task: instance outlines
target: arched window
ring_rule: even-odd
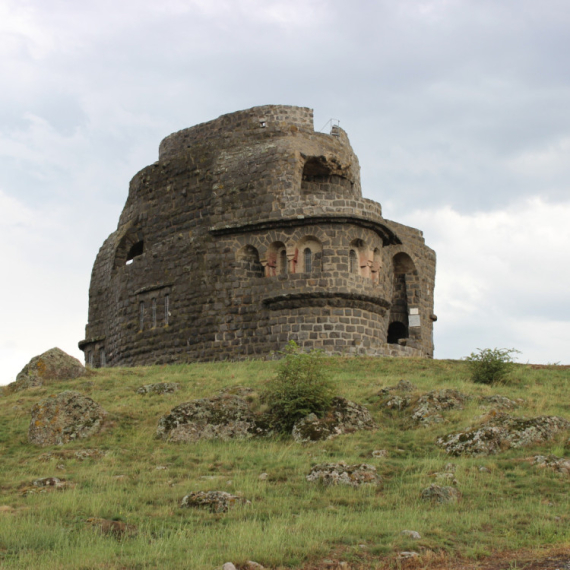
[[[143,254],[144,252],[144,243],[142,240],[133,244],[129,250],[127,256],[126,264],[132,263],[133,259]]]
[[[349,255],[349,269],[350,273],[357,274],[358,272],[357,254],[356,254],[355,250],[351,249]]]
[[[389,326],[388,331],[387,342],[390,344],[397,344],[400,339],[408,338],[408,329],[406,325],[402,322],[394,321]]]
[[[279,258],[279,272],[282,276],[283,275],[287,274],[287,258],[286,251],[287,250],[283,249],[280,251]]]
[[[307,273],[311,273],[312,269],[312,252],[310,248],[305,248],[304,253],[304,264],[305,272]]]

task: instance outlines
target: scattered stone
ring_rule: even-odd
[[[168,467],[161,465],[159,465],[155,467],[155,470],[166,470],[167,468]]]
[[[230,562],[226,562],[228,563],[223,564],[222,569],[223,570],[237,570],[234,564]]]
[[[223,491],[211,491],[207,492],[201,491],[197,491],[183,497],[180,507],[188,507],[207,508],[216,513],[221,513],[226,512],[231,508],[238,504],[246,504],[250,503],[243,498]]]
[[[177,406],[159,420],[156,435],[160,438],[173,442],[193,443],[200,440],[209,440],[216,439],[225,440],[250,438],[256,436],[268,435],[268,429],[260,423],[251,411],[247,401],[240,397],[226,391],[214,397],[195,400]]]
[[[440,412],[455,409],[463,409],[465,403],[470,397],[454,389],[443,389],[431,391],[421,396],[418,400],[412,412],[412,420],[415,424],[425,426],[442,422],[443,418]]]
[[[266,481],[268,478],[268,474],[266,473],[261,473],[258,478],[258,479],[262,481]]]
[[[254,561],[247,561],[242,569],[247,570],[265,570],[264,566]]]
[[[431,475],[435,477],[437,483],[450,484],[456,486],[458,485],[458,481],[455,477],[454,473],[448,472],[436,472]]]
[[[449,454],[454,456],[467,455],[485,455],[494,454],[512,448],[519,448],[544,443],[552,439],[557,433],[570,429],[570,421],[556,416],[541,416],[533,418],[515,418],[505,414],[500,414],[479,426],[438,438],[436,444],[444,449]]]
[[[548,468],[554,471],[563,475],[570,475],[570,459],[566,458],[560,458],[554,455],[542,456],[544,455],[537,455],[532,458],[532,463],[536,466],[542,468]]]
[[[457,468],[457,467],[455,464],[451,463],[447,463],[444,467],[444,471],[452,473],[455,473]]]
[[[427,488],[422,490],[420,495],[422,499],[443,504],[444,503],[453,503],[458,501],[461,496],[460,492],[455,488],[450,486],[441,486],[433,484]]]
[[[147,394],[151,393],[160,394],[170,394],[175,392],[179,390],[181,386],[177,383],[165,382],[150,384],[139,387],[136,391],[137,394]]]
[[[301,443],[329,440],[339,435],[362,430],[371,430],[377,427],[368,410],[363,406],[340,397],[335,397],[332,401],[331,408],[323,418],[318,418],[315,414],[311,414],[302,419],[295,424],[292,431],[292,436],[295,441]]]
[[[421,539],[421,535],[417,531],[409,530],[405,530],[401,531],[401,535],[403,535],[414,540],[419,540]]]
[[[97,459],[105,456],[108,452],[97,449],[85,449],[83,450],[66,450],[43,453],[39,456],[38,460],[42,462],[46,462],[57,459],[62,460],[76,459],[80,461],[83,461],[87,459]]]
[[[412,397],[408,396],[394,396],[385,403],[385,408],[392,409],[400,411],[404,409],[409,407],[412,401]]]
[[[72,488],[76,485],[72,483],[56,477],[47,477],[45,478],[40,478],[33,481],[31,485],[26,485],[20,488],[20,494],[25,497],[35,494],[56,491],[60,491]]]
[[[347,485],[357,487],[364,484],[377,486],[381,483],[381,479],[374,466],[367,464],[362,464],[348,465],[342,461],[338,463],[327,463],[318,465],[312,468],[310,473],[306,477],[307,481],[312,482],[318,482],[327,485]]]
[[[388,451],[386,450],[375,450],[372,452],[372,456],[375,458],[383,458],[388,457]]]
[[[61,488],[65,486],[65,482],[57,477],[49,477],[45,478],[35,479],[32,483],[35,487],[50,487]]]
[[[401,379],[396,385],[384,388],[379,391],[379,395],[385,395],[390,393],[394,391],[407,392],[411,392],[417,389],[417,388],[414,384],[407,380]]]
[[[86,370],[80,361],[56,347],[49,350],[38,356],[33,357],[17,376],[16,381],[10,384],[6,388],[6,393],[16,392],[34,387],[46,385],[55,381],[74,379],[86,374]]]
[[[415,551],[403,551],[398,554],[397,559],[401,560],[410,559],[416,558],[419,557],[419,553]]]
[[[90,526],[104,535],[109,535],[119,539],[129,536],[135,536],[137,533],[137,528],[135,525],[131,525],[118,520],[111,520],[93,517],[88,519],[87,522]]]
[[[42,446],[61,445],[77,439],[81,439],[89,437],[100,431],[107,413],[102,407],[90,398],[74,391],[66,391],[56,395],[52,395],[34,405],[31,411],[32,416],[28,434],[29,443]]]
[[[479,401],[481,408],[493,408],[499,410],[511,410],[517,408],[522,401],[523,400],[512,400],[506,397],[498,395],[489,396],[481,397]]]
[[[491,470],[485,466],[479,466],[478,469],[480,472],[491,473]]]

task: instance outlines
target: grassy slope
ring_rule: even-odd
[[[373,567],[379,567],[401,550],[434,551],[475,558],[493,551],[569,544],[570,538],[568,480],[521,460],[536,450],[519,450],[488,458],[450,459],[434,446],[435,437],[466,425],[482,411],[474,403],[462,411],[447,413],[447,423],[416,430],[403,430],[400,417],[385,415],[378,406],[377,390],[405,378],[424,391],[451,386],[469,394],[498,394],[526,400],[518,415],[552,414],[570,418],[570,370],[557,367],[538,369],[518,364],[509,386],[491,387],[470,384],[464,362],[405,359],[331,358],[324,361],[343,396],[367,405],[381,426],[380,430],[343,436],[331,441],[305,446],[286,440],[255,440],[236,442],[203,442],[193,445],[168,444],[153,438],[159,417],[181,402],[212,395],[225,386],[237,384],[258,387],[275,374],[276,362],[214,363],[95,371],[90,378],[57,384],[0,398],[0,445],[1,461],[0,504],[16,508],[14,514],[0,514],[0,566],[8,568],[170,568],[212,569],[231,559],[235,564],[252,558],[266,566],[298,566],[341,549],[343,559],[356,564],[364,552]],[[109,451],[104,458],[81,461],[73,459],[40,460],[42,454],[62,448],[39,449],[26,443],[30,408],[37,400],[68,388],[87,393],[111,413],[112,425],[95,438],[66,445],[65,449],[99,448]],[[315,463],[340,460],[375,464],[384,479],[384,489],[323,488],[307,483],[304,477]],[[222,514],[178,508],[181,497],[196,490],[225,490],[242,494],[253,503]],[[457,465],[456,475],[464,499],[456,505],[436,506],[420,501],[419,493],[450,460]],[[89,517],[118,518],[139,528],[136,537],[120,540],[98,534],[85,523]],[[57,476],[76,483],[75,489],[23,497],[18,488],[38,477]],[[178,381],[183,389],[172,395],[136,395],[136,387],[158,381]],[[541,453],[565,454],[562,439],[540,449]],[[419,531],[423,540],[412,542],[399,534],[405,528]],[[389,449],[389,458],[372,459],[372,450]],[[270,474],[266,482],[258,479],[261,472]],[[484,464],[491,473],[478,470]]]

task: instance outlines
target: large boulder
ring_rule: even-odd
[[[464,404],[470,397],[454,389],[442,389],[428,392],[420,397],[412,411],[412,420],[415,424],[425,426],[443,421],[442,411],[446,411],[454,409],[463,409]]]
[[[331,439],[341,434],[350,433],[361,430],[371,430],[376,428],[377,426],[367,409],[363,406],[340,397],[333,398],[331,408],[323,418],[318,418],[315,414],[311,414],[297,422],[294,426],[292,432],[292,436],[294,440],[301,443],[312,442]]]
[[[16,381],[7,386],[7,392],[16,392],[30,388],[45,385],[55,381],[73,379],[83,376],[86,372],[86,369],[79,360],[69,355],[60,349],[55,347],[38,356],[33,357],[17,376]]]
[[[433,484],[421,491],[420,496],[422,499],[441,504],[448,503],[455,503],[461,498],[461,494],[455,487],[447,486],[441,486]]]
[[[30,443],[41,446],[60,445],[79,439],[83,439],[94,435],[102,428],[107,412],[97,403],[85,395],[72,391],[66,391],[56,395],[51,395],[33,406],[31,411],[32,415],[28,435],[28,439]]]
[[[436,444],[441,447],[449,454],[454,456],[467,455],[486,455],[495,454],[510,448],[519,448],[547,442],[560,432],[570,428],[570,422],[563,418],[555,416],[541,416],[533,418],[517,418],[504,414],[500,414],[481,425],[447,435],[437,439]]]
[[[381,479],[374,466],[367,464],[362,464],[348,465],[342,461],[338,463],[327,463],[314,466],[306,477],[306,481],[320,483],[327,486],[334,485],[346,485],[354,487],[358,487],[362,485],[369,485],[376,486],[381,483]]]
[[[220,440],[243,439],[266,434],[266,430],[260,423],[255,415],[251,410],[247,401],[229,390],[213,397],[194,400],[177,406],[159,420],[156,433],[157,437],[173,442],[182,442],[191,443],[201,440],[222,439]]]

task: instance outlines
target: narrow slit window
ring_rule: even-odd
[[[286,252],[283,248],[280,253],[280,274],[285,275],[287,272],[287,259]]]
[[[170,316],[169,307],[169,294],[165,295],[164,304],[164,317],[165,325],[169,325],[169,314]]]
[[[89,351],[87,354],[87,364],[89,367],[93,367],[93,351]]]
[[[155,328],[157,324],[157,304],[156,299],[152,299],[152,324],[153,328]]]
[[[350,250],[349,259],[349,269],[350,273],[356,274],[358,272],[357,269],[357,256],[355,251],[354,250]]]
[[[304,251],[304,258],[305,272],[307,273],[311,273],[312,269],[312,252],[310,248],[306,248]]]
[[[106,349],[102,348],[100,350],[100,365],[101,367],[105,367],[106,365],[106,357],[105,350]]]
[[[143,331],[144,323],[144,315],[145,311],[144,302],[141,301],[139,304],[139,329]]]

